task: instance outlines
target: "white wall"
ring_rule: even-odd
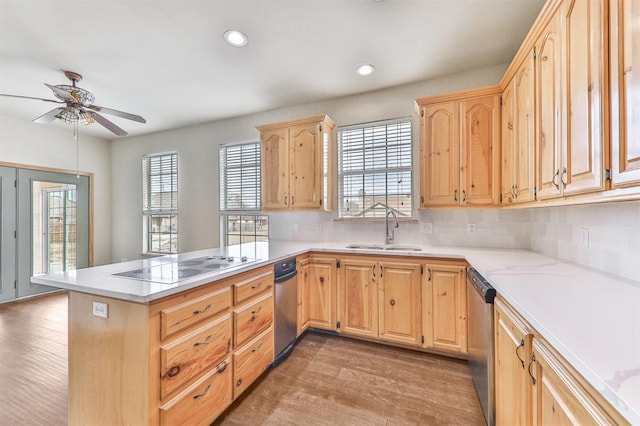
[[[0,162],[4,162],[76,171],[76,146],[71,126],[61,127],[54,125],[41,125],[0,115]],[[93,173],[94,249],[94,265],[111,263],[111,154],[109,141],[83,134],[80,127],[80,142],[79,165],[82,172]]]
[[[506,64],[456,74],[441,78],[379,91],[296,106],[203,124],[144,136],[112,141],[112,192],[115,202],[113,206],[113,232],[112,257],[114,261],[139,257],[142,250],[141,179],[141,159],[143,155],[172,150],[179,152],[179,251],[187,251],[217,246],[219,242],[218,148],[220,144],[260,140],[256,125],[288,120],[326,113],[335,121],[338,126],[384,119],[413,115],[413,100],[419,97],[496,84],[505,72]],[[414,128],[415,164],[418,165],[418,122],[416,116]],[[327,216],[324,220],[331,224],[333,217]],[[273,237],[279,237],[276,225]],[[416,172],[414,179],[417,188],[418,177]]]

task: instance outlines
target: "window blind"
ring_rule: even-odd
[[[250,143],[246,144],[227,145],[220,147],[220,210],[229,211],[246,211],[259,210],[261,206],[260,191],[260,143]]]
[[[410,118],[397,119],[338,128],[338,194],[339,218],[367,218],[384,217],[388,208],[392,209],[401,217],[411,217],[413,212],[412,203],[413,198],[412,177],[412,123]]]
[[[171,153],[144,157],[143,162],[143,211],[146,213],[172,213],[177,211],[178,197],[178,170],[177,153]]]

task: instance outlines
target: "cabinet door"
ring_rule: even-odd
[[[474,205],[489,205],[498,202],[500,182],[499,161],[500,111],[499,100],[499,95],[494,95],[479,98],[460,101],[462,121],[462,138],[461,142],[462,156],[461,191],[458,195],[461,204]]]
[[[572,0],[563,5],[563,25],[565,29],[566,63],[565,79],[566,89],[566,99],[564,103],[567,131],[561,180],[565,195],[604,189],[605,185],[604,174],[604,123],[603,104],[605,100],[604,83],[605,48],[603,39],[605,30],[604,15],[604,0],[594,0],[586,1]]]
[[[539,199],[557,197],[562,194],[560,178],[561,168],[561,150],[563,142],[562,117],[561,103],[562,99],[561,86],[562,58],[560,26],[560,15],[556,13],[543,32],[535,47],[537,54],[536,74],[537,100],[537,162],[536,166],[537,194]]]
[[[310,315],[309,310],[310,306],[309,289],[309,279],[310,259],[306,258],[298,261],[298,278],[297,282],[298,298],[297,325],[297,335],[300,336],[309,326]]]
[[[532,51],[516,73],[514,80],[515,100],[515,147],[514,158],[515,168],[514,172],[516,201],[521,202],[533,201],[535,197],[534,190],[535,185],[534,172],[535,129],[534,118],[534,59]]]
[[[467,353],[466,292],[466,284],[465,277],[466,265],[448,265],[426,264],[427,272],[425,276],[426,282],[423,291],[423,330],[425,337],[424,346],[454,352]]]
[[[376,260],[342,259],[338,286],[339,290],[339,316],[338,320],[340,324],[339,331],[343,333],[378,339],[378,305],[377,282],[378,269]]]
[[[460,168],[459,137],[459,102],[452,101],[446,103],[424,106],[421,113],[421,200],[421,207],[436,206],[448,206],[459,205]]]
[[[529,366],[533,377],[529,380],[533,387],[533,424],[541,426],[546,425],[612,425],[616,423],[582,387],[554,353],[543,343],[537,339],[533,339],[533,364]]]
[[[335,330],[334,286],[336,277],[335,260],[329,258],[311,257],[309,262],[308,275],[309,307],[309,326],[311,327],[331,330]]]
[[[421,336],[420,315],[420,301],[421,265],[417,264],[389,262],[380,262],[379,293],[379,338],[383,340],[411,345],[419,345]]]
[[[611,148],[612,182],[614,186],[636,185],[640,184],[640,24],[640,3],[636,0],[610,0],[610,25],[611,103],[611,115],[612,119],[611,136]]]
[[[516,159],[515,152],[517,151],[516,140],[515,117],[515,95],[514,91],[515,81],[515,77],[504,90],[502,96],[501,129],[501,150],[502,186],[501,191],[503,204],[509,204],[515,202],[515,193]]]
[[[525,325],[515,317],[513,313],[498,300],[496,300],[494,321],[495,325],[495,384],[496,422],[497,426],[523,425],[530,424],[530,408],[531,388],[528,383],[527,362],[530,358],[532,334],[527,330]]]
[[[322,141],[318,123],[300,125],[291,127],[289,131],[291,153],[290,162],[290,206],[294,209],[321,209],[323,180],[322,169],[323,160],[322,153]]]
[[[262,210],[279,210],[288,209],[289,203],[288,187],[289,183],[289,133],[287,128],[264,131],[261,135],[261,186]]]

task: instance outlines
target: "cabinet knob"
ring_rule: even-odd
[[[396,302],[394,301],[396,300],[392,299],[390,301],[390,305],[393,306],[394,306]]]
[[[321,276],[319,279],[319,280],[321,284],[324,283],[325,280],[324,277]]]

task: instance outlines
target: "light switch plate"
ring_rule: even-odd
[[[106,318],[108,318],[108,304],[103,302],[93,301],[93,315],[97,317]]]
[[[433,225],[432,223],[422,222],[421,225],[421,231],[424,233],[428,234],[432,234],[433,232]]]
[[[589,228],[581,228],[581,245],[587,247],[589,247]]]
[[[470,234],[476,234],[476,223],[468,223],[467,226],[467,233]]]

